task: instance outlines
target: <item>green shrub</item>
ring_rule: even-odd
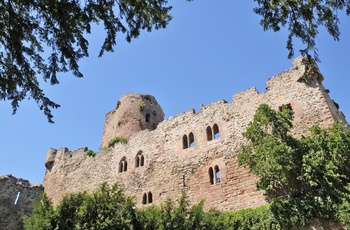
[[[104,146],[106,147],[101,147],[100,150],[100,152],[105,151],[109,150],[108,149],[108,146]]]
[[[146,103],[143,101],[141,101],[139,104],[140,111],[143,111],[144,107],[145,109]]]
[[[127,139],[123,137],[117,136],[115,137],[108,142],[108,148],[113,147],[116,143],[120,143],[125,144],[127,143]]]
[[[94,157],[97,153],[92,150],[87,150],[86,153],[86,155],[90,157]]]

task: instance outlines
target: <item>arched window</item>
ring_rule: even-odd
[[[151,192],[147,192],[149,193],[144,193],[142,197],[142,203],[143,205],[153,203],[153,196]]]
[[[152,193],[150,192],[148,192],[148,203],[152,203],[153,201]]]
[[[214,184],[214,174],[213,169],[214,168],[210,167],[208,172],[209,174],[209,178],[210,184]]]
[[[142,199],[142,204],[147,204],[147,195],[148,194],[144,193]]]
[[[192,132],[189,134],[189,147],[194,147],[195,143],[194,140],[194,136]]]
[[[217,124],[214,124],[213,127],[214,139],[218,139],[220,136],[219,129]]]
[[[150,114],[148,112],[146,115],[145,121],[148,123],[150,122]]]
[[[221,182],[221,178],[220,171],[219,167],[217,165],[213,168],[215,169],[215,173],[216,183],[220,183]]]
[[[128,171],[127,170],[127,161],[125,159],[124,164],[124,172]]]
[[[144,156],[142,154],[141,156],[140,159],[141,157],[140,162],[140,166],[144,166]]]
[[[187,149],[188,147],[188,142],[187,135],[184,135],[182,139],[183,145],[183,149]]]
[[[135,168],[139,167],[140,165],[140,160],[138,154],[135,158]]]
[[[144,166],[144,159],[143,152],[141,151],[139,151],[135,157],[135,168],[142,166]]]
[[[127,164],[126,157],[124,157],[120,160],[119,165],[118,173],[119,171],[119,173],[124,172],[128,171],[127,170]]]
[[[209,141],[213,139],[212,130],[210,126],[209,125],[206,129],[207,139],[207,141]]]

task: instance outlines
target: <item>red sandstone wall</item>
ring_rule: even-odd
[[[136,196],[137,206],[143,206],[142,202],[144,194],[152,193],[152,204],[162,204],[168,196],[177,200],[181,195],[182,191],[186,191],[192,203],[196,203],[205,198],[205,208],[215,207],[221,210],[233,210],[258,206],[265,203],[263,192],[255,190],[256,177],[248,173],[247,169],[238,166],[236,156],[245,140],[242,135],[253,116],[258,106],[262,103],[266,103],[277,109],[283,104],[290,104],[295,111],[295,116],[293,133],[298,136],[308,134],[308,128],[317,123],[323,127],[328,127],[334,123],[335,119],[341,119],[340,113],[335,107],[323,87],[320,79],[315,79],[310,86],[299,81],[305,70],[298,58],[294,63],[294,67],[268,80],[266,92],[259,93],[253,88],[237,94],[233,96],[233,102],[227,103],[219,101],[203,107],[197,114],[193,109],[170,118],[160,123],[154,131],[144,130],[131,135],[127,145],[119,144],[105,152],[100,153],[95,157],[87,157],[84,149],[71,152],[65,149],[58,150],[56,154],[47,158],[52,162],[48,166],[44,181],[45,192],[57,203],[65,193],[96,189],[100,183],[106,181],[110,183],[121,182],[124,186],[126,192]],[[206,128],[215,124],[219,125],[220,137],[211,141],[207,140]],[[222,182],[211,184],[209,177],[209,168],[219,166]],[[194,134],[194,146],[183,150],[183,136]],[[136,167],[136,155],[141,151],[145,159],[144,166]],[[124,158],[128,165],[127,171],[119,172],[119,165]],[[111,120],[108,115],[104,130],[112,130]]]

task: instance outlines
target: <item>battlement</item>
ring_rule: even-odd
[[[262,192],[255,189],[256,176],[249,174],[247,169],[238,166],[236,156],[245,140],[242,135],[259,105],[265,103],[277,109],[284,104],[291,106],[295,113],[293,134],[299,136],[308,134],[308,129],[314,125],[329,127],[337,120],[347,121],[330,98],[322,83],[323,78],[320,74],[308,84],[301,81],[305,71],[302,61],[299,57],[293,63],[293,67],[269,79],[266,90],[260,93],[254,87],[233,95],[231,103],[222,100],[205,105],[201,105],[200,112],[192,109],[164,120],[164,112],[153,96],[133,93],[123,96],[119,101],[116,109],[106,115],[103,136],[102,146],[107,146],[108,140],[116,136],[123,136],[128,138],[128,144],[118,143],[92,157],[86,155],[87,147],[72,152],[65,148],[57,150],[50,149],[45,164],[47,168],[43,185],[47,194],[57,204],[64,194],[85,190],[94,190],[103,182],[113,183],[118,182],[124,186],[126,193],[136,196],[137,205],[160,204],[168,198],[177,199],[183,191],[187,192],[190,201],[196,203],[205,198],[205,208],[215,207],[221,210],[233,210],[258,206],[266,202]]]

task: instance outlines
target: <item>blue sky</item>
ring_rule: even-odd
[[[286,39],[287,35],[285,30],[278,33],[264,32],[259,23],[259,17],[253,13],[254,1],[232,1],[228,0],[187,2],[183,0],[169,1],[173,8],[172,13],[174,18],[166,29],[150,32],[142,32],[140,38],[128,44],[121,35],[114,53],[107,53],[101,58],[97,58],[99,48],[102,43],[102,28],[96,28],[90,36],[90,57],[81,61],[80,66],[85,78],[79,79],[69,73],[60,75],[60,85],[41,84],[48,96],[62,107],[53,111],[55,124],[49,124],[33,100],[23,101],[16,115],[12,115],[10,102],[1,100],[0,131],[0,175],[8,174],[27,179],[35,183],[42,183],[45,171],[44,163],[48,147],[58,148],[67,147],[72,150],[84,147],[98,151],[101,141],[105,114],[114,109],[119,98],[126,93],[133,92],[153,95],[162,107],[167,118],[193,108],[198,112],[200,104],[207,104],[223,99],[230,102],[234,94],[248,88],[256,86],[259,92],[264,92],[268,78],[290,68],[293,60],[287,59]],[[341,25],[342,34],[340,42],[336,42],[322,30],[317,40],[321,62],[319,66],[325,78],[323,85],[331,91],[330,96],[338,103],[345,116],[350,117],[349,92],[350,79],[348,61],[350,34],[349,18],[344,18]]]

